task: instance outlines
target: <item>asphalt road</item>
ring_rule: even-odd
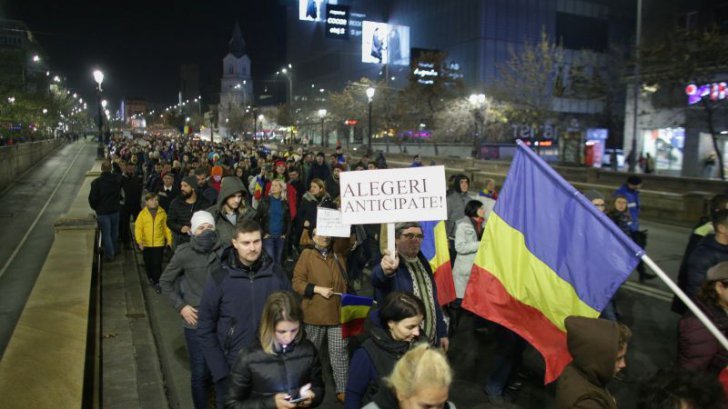
[[[11,337],[16,324],[45,260],[54,238],[53,223],[67,211],[77,194],[87,171],[93,166],[96,153],[96,144],[78,141],[74,143],[62,146],[17,179],[16,183],[0,196],[0,271],[0,360]]]

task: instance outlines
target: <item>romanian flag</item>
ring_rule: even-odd
[[[364,323],[374,302],[372,298],[343,293],[345,294],[341,294],[340,321],[342,328],[342,337],[345,339],[352,336],[356,336],[364,331]]]
[[[424,235],[424,239],[421,246],[421,250],[423,254],[428,260],[433,272],[437,289],[438,303],[442,306],[454,301],[456,297],[452,269],[449,252],[445,221],[428,221],[420,223]]]
[[[463,307],[487,319],[498,323],[518,333],[542,354],[546,363],[545,383],[555,381],[572,358],[567,349],[564,319],[571,315],[596,318],[633,269],[644,252],[581,194],[523,144],[519,142],[519,146],[494,209],[488,219],[464,298]]]
[[[261,200],[262,196],[263,198],[264,187],[262,178],[260,176],[256,176],[255,183],[253,190],[253,198],[257,201]]]

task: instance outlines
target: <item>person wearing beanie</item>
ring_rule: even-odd
[[[212,188],[216,190],[219,194],[220,191],[222,178],[223,178],[223,170],[222,166],[217,165],[212,167],[210,180],[208,182]]]
[[[606,204],[604,195],[598,191],[594,190],[587,190],[584,194],[587,199],[596,207],[602,212],[605,212]]]
[[[208,208],[207,210],[215,222],[220,243],[225,247],[230,244],[236,227],[246,221],[255,219],[256,213],[251,207],[247,206],[245,198],[247,192],[242,182],[238,177],[229,176],[222,179],[220,191],[216,204]]]
[[[574,316],[570,316],[565,319],[567,346],[573,360],[564,370],[558,380],[555,399],[557,409],[590,408],[616,409],[618,406],[616,400],[607,389],[607,385],[626,365],[625,357],[630,339],[632,335],[630,329],[623,324],[601,319]]]
[[[630,216],[630,224],[629,226],[632,240],[641,247],[645,248],[647,243],[647,235],[646,231],[640,231],[639,226],[640,200],[639,192],[642,185],[642,180],[639,176],[631,175],[624,184],[615,191],[611,196],[624,196],[627,200],[627,205]],[[646,272],[643,261],[640,261],[637,267],[640,282],[647,280],[654,279],[656,276],[652,273]]]
[[[159,280],[162,293],[170,299],[173,308],[179,313],[187,347],[190,367],[192,399],[195,409],[207,409],[209,389],[211,381],[210,372],[205,362],[201,340],[196,331],[198,323],[198,311],[204,287],[212,271],[220,265],[217,251],[220,247],[213,216],[206,211],[196,211],[192,216],[190,225],[191,237],[189,243],[180,244]],[[227,390],[217,389],[215,394],[224,394]]]
[[[678,352],[678,364],[681,370],[686,370],[706,373],[718,379],[722,372],[728,371],[728,352],[720,344],[716,337],[711,334],[707,328],[695,315],[691,310],[684,314],[679,323]],[[707,272],[705,281],[701,287],[699,294],[693,300],[698,307],[708,318],[724,335],[728,336],[728,284],[728,261],[723,261],[711,267]]]
[[[167,218],[166,212],[159,205],[159,201],[157,193],[151,192],[146,194],[145,199],[145,206],[135,218],[135,239],[138,246],[142,250],[145,268],[149,282],[153,285],[157,293],[161,292],[159,285],[159,279],[162,272],[162,265],[165,246],[172,247],[172,233],[166,224]]]
[[[196,189],[198,187],[197,178],[194,176],[189,176],[184,178],[180,184],[180,194],[170,203],[167,218],[167,225],[173,233],[174,248],[176,249],[180,244],[188,242],[191,235],[191,219],[194,212],[206,209],[212,204],[204,198],[198,195]]]

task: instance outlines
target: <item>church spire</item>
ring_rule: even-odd
[[[246,54],[246,47],[245,42],[242,36],[241,30],[238,21],[236,21],[231,40],[229,41],[230,53],[239,58]]]

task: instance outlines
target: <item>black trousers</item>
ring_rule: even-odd
[[[164,252],[164,247],[145,247],[143,250],[143,258],[147,275],[147,276],[154,284],[158,284],[162,271],[162,264]]]
[[[132,218],[135,220],[141,210],[140,206],[129,206],[125,205],[120,207],[119,226],[119,231],[121,243],[124,245],[129,245],[132,243],[130,231],[130,223]]]

